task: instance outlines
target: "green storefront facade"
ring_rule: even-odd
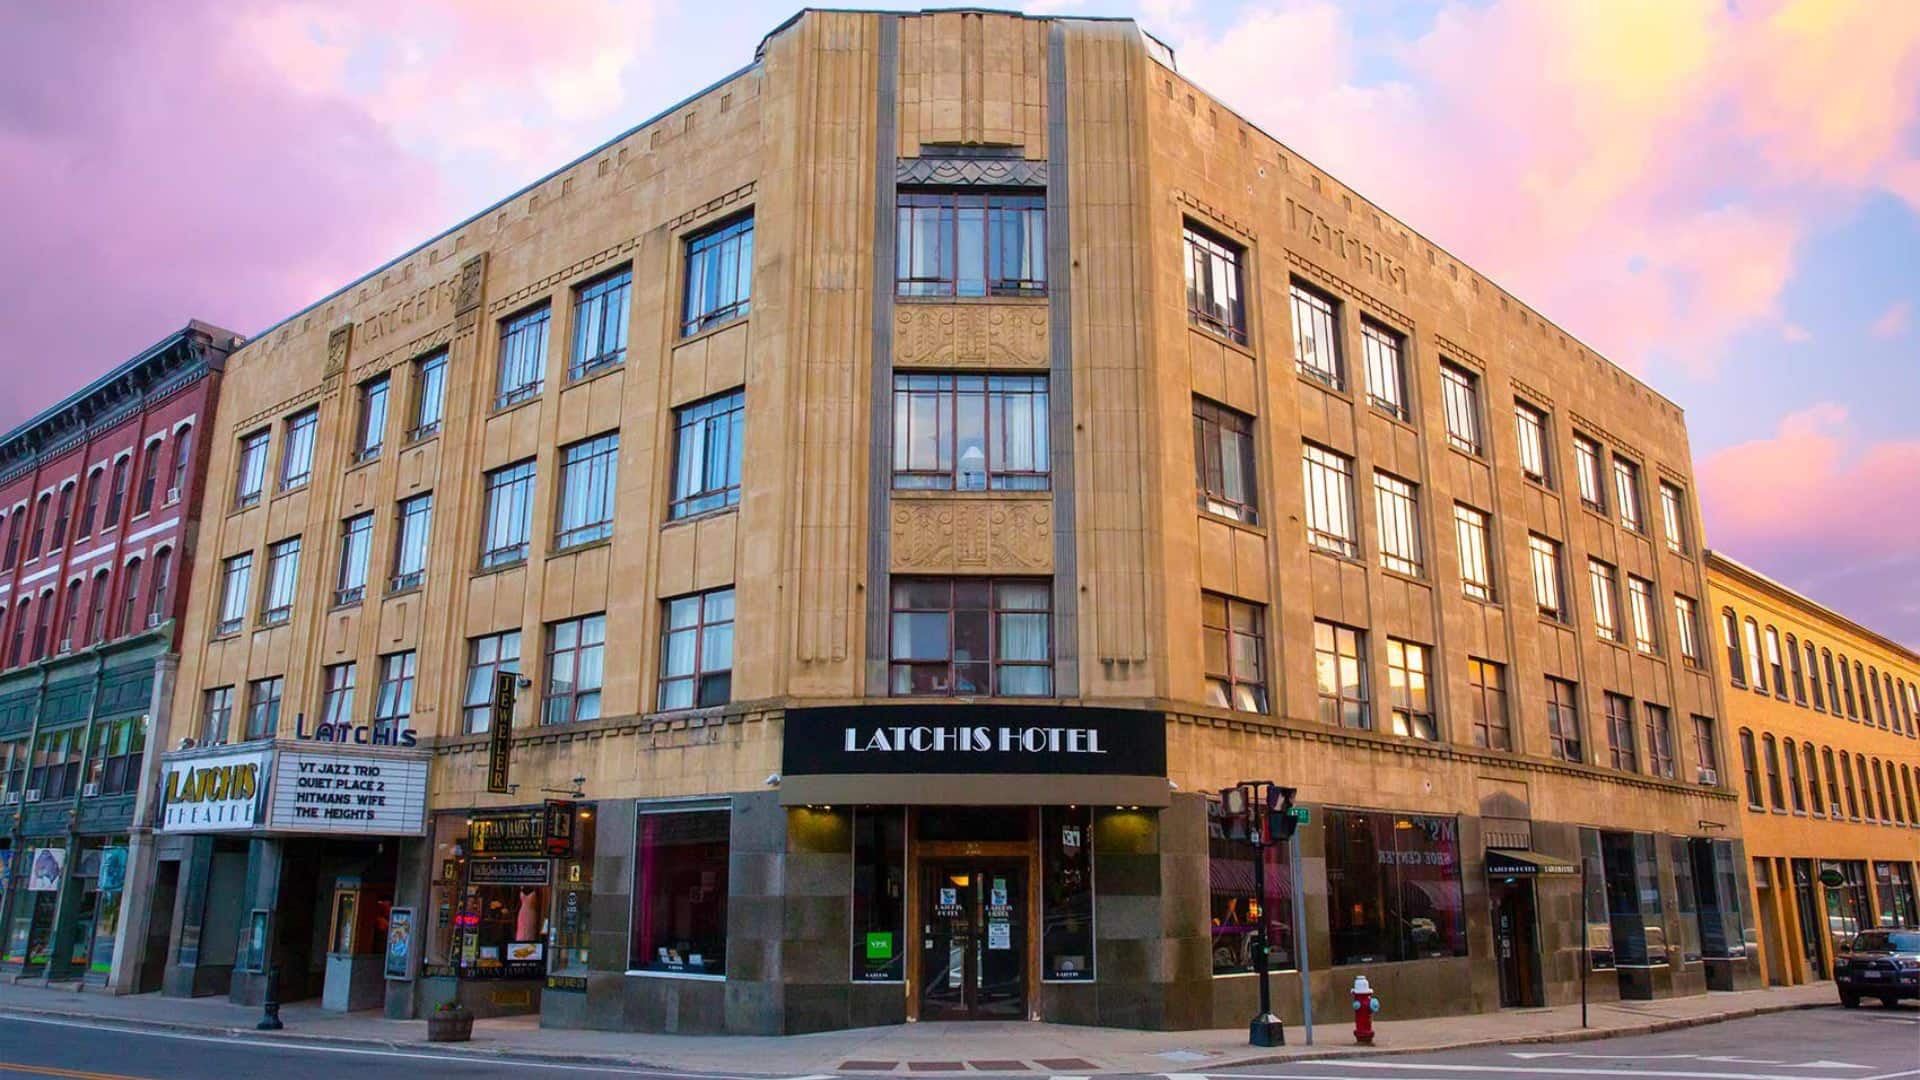
[[[141,793],[150,787],[145,750],[161,696],[171,691],[170,620],[142,633],[11,670],[0,678],[0,765],[9,771],[4,817],[5,886],[0,895],[0,926],[6,929],[0,949],[0,975],[107,985],[118,957],[131,948],[135,964],[145,950],[144,940],[127,941],[121,913],[130,867],[147,862],[148,831],[135,825],[147,808]]]

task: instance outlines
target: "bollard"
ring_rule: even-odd
[[[270,966],[267,972],[267,980],[263,1003],[263,1016],[256,1026],[256,1030],[281,1030],[284,1026],[279,1016],[280,1006],[278,995],[279,968],[276,964]]]

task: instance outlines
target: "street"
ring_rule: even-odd
[[[1657,1034],[1580,1043],[1506,1046],[1464,1051],[1321,1060],[1201,1071],[1131,1074],[1170,1080],[1460,1080],[1469,1076],[1506,1080],[1569,1080],[1637,1077],[1655,1080],[1803,1080],[1814,1077],[1880,1080],[1920,1077],[1920,1008],[1842,1010],[1838,1006],[1768,1015]],[[624,1076],[660,1080],[724,1080],[729,1074],[633,1069],[615,1065],[504,1060],[427,1048],[386,1048],[144,1030],[101,1022],[0,1016],[0,1074],[87,1080],[197,1080],[201,1078],[273,1076],[276,1080],[334,1080],[346,1069],[363,1075],[474,1080],[557,1080],[561,1077]],[[1043,1069],[997,1072],[955,1065],[946,1071],[972,1076],[1047,1077]],[[822,1074],[799,1076],[770,1059],[753,1077],[827,1080]],[[930,1069],[847,1072],[849,1076],[913,1075]],[[1338,1040],[1339,1028],[1322,1028],[1322,1043]]]

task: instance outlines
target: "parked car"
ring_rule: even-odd
[[[1920,930],[1868,930],[1855,935],[1834,961],[1834,976],[1841,1002],[1847,1008],[1858,1007],[1861,997],[1875,997],[1891,1008],[1901,999],[1920,999]]]

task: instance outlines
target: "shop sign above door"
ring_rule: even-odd
[[[907,774],[911,773],[1166,776],[1165,717],[1159,712],[1116,708],[1008,705],[975,706],[877,705],[792,709],[785,712],[783,775]]]

